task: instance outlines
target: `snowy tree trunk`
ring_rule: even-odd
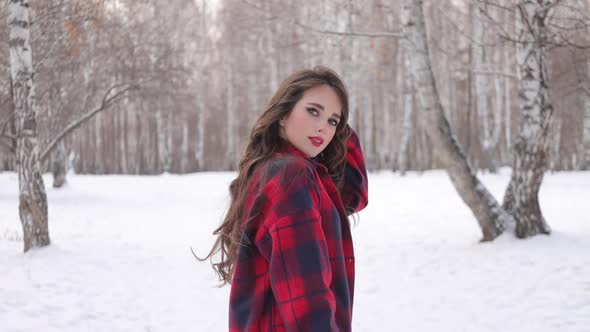
[[[503,107],[504,105],[502,83],[503,78],[499,74],[495,74],[493,78],[494,80],[494,106],[492,114],[492,119],[493,127],[488,134],[489,136],[487,150],[487,155],[489,158],[490,166],[490,170],[495,173],[499,166],[495,156],[495,153],[501,136]],[[505,68],[500,67],[502,50],[497,48],[493,50],[493,63],[502,70]],[[499,14],[498,20],[502,18]]]
[[[266,51],[268,55],[269,82],[271,90],[277,89],[279,85],[279,71],[277,62],[275,56],[272,55],[277,51],[275,47],[274,38],[275,38],[273,25],[275,20],[265,20],[266,27],[265,27]],[[267,13],[274,14],[272,6],[272,1],[268,0],[269,1],[265,1],[265,9]]]
[[[236,166],[235,158],[236,154],[235,145],[236,147],[235,139],[237,135],[236,125],[236,121],[234,105],[234,99],[238,97],[234,95],[233,84],[228,84],[227,94],[226,117],[226,143],[227,141],[226,150],[226,155],[225,159],[228,164],[227,169],[231,171],[235,170]],[[228,82],[232,82],[233,75],[232,74],[231,67],[228,71]]]
[[[4,148],[5,153],[3,154],[0,153],[0,162],[5,165],[0,165],[0,170],[9,170],[13,171],[16,170],[16,139],[11,139],[6,141],[4,146],[0,148]],[[12,79],[10,76],[8,82],[9,95],[7,99],[4,103],[8,106],[7,108],[9,113],[7,117],[8,121],[7,132],[11,135],[15,137],[16,133],[15,117],[14,91]]]
[[[166,162],[164,166],[165,172],[169,173],[172,171],[173,153],[173,134],[174,134],[172,113],[167,109],[165,118],[166,120],[166,135],[165,139],[166,149],[167,155],[165,159]],[[166,105],[170,105],[168,102]]]
[[[398,158],[399,169],[402,175],[404,175],[408,168],[408,150],[410,138],[413,134],[413,130],[414,126],[413,121],[413,112],[414,108],[413,101],[413,78],[411,72],[411,61],[410,57],[411,45],[409,45],[408,40],[404,38],[400,40],[402,47],[402,52],[404,67],[399,69],[403,71],[402,93],[403,107],[404,115],[402,133]]]
[[[157,141],[160,167],[158,171],[169,172],[170,170],[171,159],[170,156],[171,152],[169,149],[168,140],[168,136],[171,134],[168,130],[168,120],[169,114],[163,115],[164,112],[160,104],[156,115]]]
[[[563,167],[563,163],[561,162],[560,153],[561,141],[562,125],[563,121],[560,117],[554,117],[551,122],[549,131],[550,135],[549,141],[548,154],[549,165],[550,169],[559,169]]]
[[[181,152],[180,159],[181,157],[180,166],[180,173],[186,173],[188,168],[189,146],[189,134],[188,121],[185,121],[182,125],[182,134],[181,146],[180,148]]]
[[[207,109],[205,100],[208,96],[209,91],[207,83],[201,88],[200,93],[197,97],[197,122],[196,135],[195,158],[197,164],[196,168],[198,172],[204,169],[204,146],[205,134],[206,112]],[[209,22],[207,19],[207,1],[205,0],[200,1],[202,13],[199,23],[200,25],[200,33],[204,36],[207,32]],[[204,63],[203,70],[201,74],[205,81],[209,81],[209,54],[203,58]],[[205,38],[200,41],[200,47],[204,48],[209,47]]]
[[[128,154],[128,135],[127,116],[127,112],[122,111],[117,115],[114,116],[119,116],[122,130],[120,136],[121,134],[121,138],[118,143],[119,149],[119,153],[121,157],[120,162],[121,162],[120,167],[122,174],[128,174],[129,172],[127,157],[128,158],[127,152]],[[127,102],[123,102],[123,107],[127,106]]]
[[[512,104],[511,85],[512,85],[510,80],[506,80],[504,87],[505,113],[504,124],[505,130],[506,150],[509,151],[512,145],[511,127],[512,125],[511,121],[512,113]],[[504,47],[504,58],[507,63],[505,67],[509,71],[513,69],[512,62],[508,60],[512,58],[509,47]]]
[[[358,91],[359,79],[360,79],[357,75],[358,70],[355,70],[354,65],[354,61],[360,52],[360,41],[356,38],[348,38],[348,49],[344,48],[345,56],[343,63],[342,77],[349,78],[348,85],[349,91]],[[364,128],[361,128],[360,115],[357,111],[359,107],[358,103],[361,98],[358,94],[351,93],[349,96],[349,117],[348,122],[350,126],[356,129],[359,135],[364,135]],[[348,0],[347,4],[348,14],[347,12],[346,31],[352,32],[355,21],[354,8],[354,3],[352,0]],[[328,4],[327,2],[323,1],[323,9],[324,13],[328,12],[327,8]],[[326,19],[323,23],[327,24],[332,23]],[[364,146],[369,146],[365,144]]]
[[[454,186],[463,200],[470,208],[478,221],[483,234],[483,241],[490,241],[501,234],[506,224],[511,223],[511,218],[499,205],[473,172],[451,131],[448,121],[445,116],[435,82],[432,69],[425,25],[422,0],[403,0],[403,26],[404,32],[412,47],[412,70],[414,77],[414,83],[418,94],[424,122],[435,148],[439,153],[439,157],[444,164]]]
[[[66,174],[67,170],[66,163],[66,152],[65,143],[62,139],[58,144],[53,154],[51,162],[51,170],[53,177],[53,188],[61,188],[65,184],[66,180]]]
[[[105,170],[103,160],[103,156],[102,129],[102,119],[99,117],[94,119],[94,140],[95,144],[94,155],[94,161],[97,174],[105,174]]]
[[[584,108],[583,129],[583,137],[580,156],[581,157],[580,164],[580,170],[590,170],[590,60],[585,60],[586,68],[587,73],[584,80],[579,83],[582,84],[582,88],[581,97],[583,100],[582,104]]]
[[[549,99],[546,70],[546,61],[545,46],[547,42],[547,29],[546,22],[548,7],[552,1],[540,1],[524,0],[519,5],[519,11],[520,19],[517,26],[517,30],[519,41],[517,53],[521,79],[520,96],[522,100],[521,107],[522,117],[519,133],[514,146],[514,155],[512,165],[513,172],[504,199],[504,207],[514,218],[516,222],[516,236],[522,238],[532,236],[540,233],[549,234],[550,230],[541,212],[538,200],[538,194],[546,166],[547,148],[547,137],[552,111],[552,106]]]
[[[581,96],[583,99],[584,114],[583,119],[583,131],[580,166],[582,170],[590,170],[590,58],[583,61],[585,65],[584,67],[585,71],[584,75],[585,79],[581,81],[582,85],[582,91]],[[587,14],[590,9],[590,4],[586,1],[578,0],[576,4],[579,9]],[[586,35],[586,45],[590,39],[587,35]]]
[[[488,76],[481,71],[490,71],[492,63],[488,53],[494,53],[497,57],[498,51],[483,47],[487,40],[484,33],[483,18],[480,10],[476,9],[473,21],[474,39],[480,45],[474,45],[473,49],[474,55],[475,89],[477,110],[479,118],[480,134],[479,136],[482,148],[483,167],[488,167],[491,172],[497,172],[497,163],[495,160],[494,153],[497,143],[501,126],[501,117],[499,112],[501,107],[501,92],[499,84],[499,75],[494,75],[495,106],[496,104],[495,112],[491,112],[489,102],[490,84]]]
[[[473,46],[473,67],[475,82],[474,88],[478,118],[479,130],[479,139],[481,143],[483,152],[483,159],[487,161],[489,160],[488,153],[489,143],[488,130],[489,132],[487,94],[489,90],[488,80],[485,74],[478,73],[488,68],[484,68],[485,63],[485,50],[482,44],[484,44],[483,25],[480,9],[476,8],[473,17],[473,26],[474,40],[478,43]]]
[[[24,248],[25,252],[32,248],[46,246],[50,244],[48,225],[47,198],[43,181],[40,170],[36,122],[35,88],[33,79],[32,52],[30,42],[29,0],[12,0],[8,2],[9,12],[8,19],[9,35],[11,76],[13,81],[17,143],[16,152],[16,165],[19,182],[19,213],[23,229]]]
[[[197,139],[195,153],[195,158],[197,162],[197,170],[200,171],[204,169],[204,150],[205,128],[205,120],[206,122],[205,114],[206,110],[204,101],[203,100],[204,97],[199,97],[197,104],[199,108],[197,112],[198,113],[197,126]]]

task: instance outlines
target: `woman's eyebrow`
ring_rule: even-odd
[[[324,106],[320,104],[312,102],[308,103],[317,107],[323,111],[324,110]]]
[[[324,106],[320,104],[312,102],[309,102],[309,104],[315,106],[321,110],[323,111],[324,110]],[[339,114],[335,113],[331,114],[339,119],[342,117]]]

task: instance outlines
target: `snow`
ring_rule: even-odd
[[[228,201],[228,186],[234,173],[205,173],[185,175],[139,176],[105,176],[69,175],[69,185],[59,190],[48,187],[51,246],[22,254],[22,234],[18,217],[17,178],[14,173],[1,173],[0,178],[0,332],[32,331],[226,331],[229,287],[217,288],[217,280],[209,264],[195,261],[190,250],[204,256],[213,241],[212,231],[220,223]],[[492,243],[480,244],[477,223],[456,193],[444,171],[433,171],[422,174],[410,173],[405,177],[387,172],[370,174],[370,206],[357,216],[358,224],[353,229],[357,259],[354,322],[354,331],[588,331],[590,319],[590,172],[547,173],[541,189],[540,200],[545,217],[553,230],[553,235],[520,240],[507,233]],[[496,198],[500,198],[509,178],[509,171],[504,169],[498,174],[484,174],[481,178]],[[52,178],[45,176],[46,186]]]

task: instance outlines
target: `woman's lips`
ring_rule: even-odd
[[[324,143],[324,139],[323,138],[318,136],[313,136],[315,137],[308,137],[314,146],[318,147],[320,146]]]

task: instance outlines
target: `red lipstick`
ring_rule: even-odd
[[[312,136],[314,137],[308,137],[314,146],[318,147],[320,146],[324,143],[324,139],[322,137],[316,136]]]

